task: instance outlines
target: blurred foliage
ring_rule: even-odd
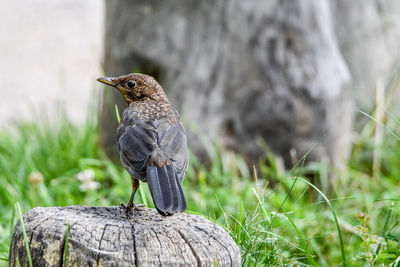
[[[198,213],[222,225],[241,248],[243,266],[288,265],[320,265],[327,266],[343,264],[343,257],[350,266],[397,263],[400,258],[399,242],[400,238],[398,201],[400,189],[400,140],[386,130],[381,146],[374,146],[376,121],[370,120],[357,138],[348,166],[345,170],[337,170],[322,164],[303,166],[301,161],[291,170],[284,170],[281,158],[267,152],[269,166],[262,162],[257,170],[248,166],[240,156],[229,152],[223,152],[218,143],[207,146],[213,160],[211,166],[205,167],[192,154],[186,178],[183,184],[188,206],[188,212]],[[120,164],[115,165],[98,149],[97,119],[94,113],[89,113],[87,121],[81,125],[72,124],[65,115],[51,121],[43,117],[34,123],[19,124],[10,130],[3,130],[0,134],[0,257],[4,266],[7,261],[12,228],[15,223],[14,204],[19,201],[23,211],[39,206],[91,205],[99,206],[118,205],[123,201],[128,201],[130,194],[130,177]],[[142,184],[140,193],[136,195],[135,203],[144,202],[153,207],[147,185]],[[399,133],[400,122],[391,116],[386,116],[384,123],[394,133]],[[381,149],[380,168],[378,172],[372,172],[372,158],[377,149]],[[92,186],[82,186],[85,175]],[[343,256],[341,250],[339,234],[343,240]],[[310,183],[319,184],[320,190]],[[336,225],[334,214],[339,219]],[[306,179],[312,175],[313,180]]]

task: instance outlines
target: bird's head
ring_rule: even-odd
[[[122,95],[126,101],[128,105],[135,102],[146,98],[153,99],[157,101],[167,101],[166,96],[160,84],[152,77],[144,74],[136,73],[132,73],[130,74],[117,77],[106,77],[98,78],[97,81],[101,82],[108,85],[112,86],[118,90]]]

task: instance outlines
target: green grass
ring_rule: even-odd
[[[62,266],[67,266],[68,250],[69,238],[70,224],[69,221],[67,224],[67,228],[65,237],[64,250],[64,257],[63,261],[64,265]]]
[[[358,134],[348,166],[345,170],[337,170],[321,163],[303,166],[301,161],[291,170],[284,169],[281,159],[268,152],[269,166],[262,162],[255,173],[239,155],[222,151],[217,143],[207,147],[213,163],[205,168],[192,154],[186,180],[183,184],[189,211],[202,214],[224,226],[240,247],[244,266],[286,265],[351,266],[386,265],[400,261],[400,238],[398,201],[400,200],[400,158],[399,121],[394,115],[385,117],[384,125],[386,129],[382,144],[377,148],[374,143],[376,121],[370,120]],[[16,223],[14,206],[17,201],[24,212],[38,206],[92,205],[99,206],[118,205],[123,201],[128,201],[130,194],[130,178],[121,166],[108,160],[98,147],[97,117],[90,113],[86,122],[80,125],[72,124],[63,114],[50,122],[44,117],[33,123],[18,124],[12,129],[0,131],[0,265],[7,265],[12,226]],[[100,184],[99,188],[86,191],[80,189],[82,183],[77,177],[78,173],[89,169],[94,170],[94,180]],[[146,202],[152,207],[147,185],[143,185],[135,200],[136,204]],[[377,149],[381,149],[380,168],[373,171],[372,162]],[[32,178],[32,172],[40,172],[44,180]],[[327,191],[328,179],[333,179],[331,189]],[[309,178],[311,174],[315,177],[312,182]]]
[[[31,267],[33,266],[32,262],[32,258],[31,257],[29,245],[25,228],[24,224],[23,217],[19,203],[17,201],[16,206],[16,207],[18,214],[18,216],[22,231],[24,240],[24,243],[26,250],[28,261],[29,267]]]

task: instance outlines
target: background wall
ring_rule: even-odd
[[[14,1],[0,0],[0,52],[1,56],[0,65],[0,122],[3,126],[13,119],[30,119],[34,118],[32,111],[43,109],[53,110],[59,107],[62,102],[67,112],[73,119],[78,120],[85,117],[88,103],[96,86],[95,79],[101,73],[104,9],[104,1],[90,0],[85,1],[71,0],[44,0],[26,1],[18,0]]]

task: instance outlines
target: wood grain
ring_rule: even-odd
[[[70,223],[70,228],[67,259],[67,266],[216,266],[240,266],[241,261],[240,250],[225,230],[218,225],[200,216],[186,213],[167,217],[160,216],[156,210],[147,208],[138,208],[133,214],[120,207],[99,207],[72,206],[68,207],[59,207],[37,208],[31,210],[24,215],[24,222],[26,229],[31,253],[34,266],[63,266],[66,231],[68,222]],[[27,256],[19,221],[14,228],[10,251],[9,266],[17,266],[17,256],[22,266],[27,266]]]

